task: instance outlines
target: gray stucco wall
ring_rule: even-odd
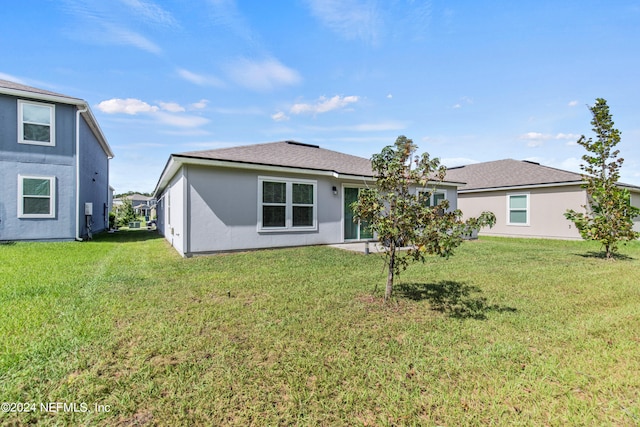
[[[237,169],[221,168],[215,169],[197,166],[188,166],[185,173],[188,179],[187,194],[188,201],[187,217],[189,241],[186,252],[191,253],[263,248],[336,243],[341,241],[341,205],[342,201],[341,182],[331,177],[314,176],[276,172],[257,172]],[[258,176],[268,177],[313,180],[317,182],[317,231],[257,231],[258,207]],[[338,194],[333,194],[333,186],[337,186]]]
[[[492,228],[482,228],[480,235],[568,239],[580,239],[579,233],[572,223],[563,216],[567,209],[583,211],[582,205],[586,204],[586,193],[579,185],[569,186],[523,189],[508,191],[507,190],[458,194],[458,204],[465,217],[476,217],[483,211],[492,211],[496,216],[496,225]],[[508,194],[529,194],[529,225],[508,225]]]
[[[158,199],[158,231],[183,255],[253,249],[339,243],[343,242],[344,230],[343,214],[344,208],[343,192],[345,187],[365,187],[373,183],[360,180],[340,180],[330,176],[302,174],[277,171],[256,171],[248,169],[191,165],[182,165]],[[317,194],[317,230],[276,231],[258,230],[258,203],[259,177],[265,178],[315,181]],[[453,186],[445,186],[452,210],[457,208],[457,189]]]

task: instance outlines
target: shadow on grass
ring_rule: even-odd
[[[94,235],[92,241],[97,242],[111,242],[115,241],[120,242],[137,242],[163,238],[156,230],[149,230],[145,228],[140,229],[136,229],[130,230],[126,229],[117,231],[112,233],[104,232]]]
[[[574,254],[585,258],[589,258],[606,259],[606,253],[603,251],[588,251],[590,252],[579,254]],[[618,253],[614,253],[612,260],[616,260],[625,261],[636,260],[633,257]]]
[[[433,310],[448,314],[450,317],[464,319],[485,319],[488,312],[517,312],[515,308],[487,304],[486,298],[475,295],[481,292],[480,288],[459,282],[451,281],[442,281],[437,283],[413,283],[399,284],[397,288],[398,296],[403,297],[417,301],[427,300],[431,305]]]

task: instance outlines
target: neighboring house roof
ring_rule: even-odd
[[[500,160],[448,168],[446,176],[448,180],[466,182],[466,185],[459,188],[458,193],[486,191],[505,189],[536,187],[548,187],[566,185],[583,185],[582,174],[546,166],[530,161],[521,161],[510,159]],[[640,187],[622,183],[617,185],[636,191],[640,191]]]
[[[138,193],[134,193],[126,196],[121,197],[124,199],[128,199],[132,201],[139,201],[146,202],[152,199],[152,197],[150,196],[146,196]]]
[[[500,160],[448,168],[446,178],[467,183],[459,189],[459,193],[484,190],[493,190],[503,188],[541,186],[572,185],[582,184],[581,174],[545,166],[529,161],[521,161],[510,159]]]
[[[14,82],[0,79],[0,94],[4,94],[19,97],[29,98],[44,101],[74,105],[80,110],[86,110],[81,113],[85,119],[104,151],[109,158],[113,158],[114,155],[87,102],[81,99],[49,91],[28,86]]]

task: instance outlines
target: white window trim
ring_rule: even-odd
[[[56,214],[55,210],[56,202],[56,180],[55,176],[45,176],[23,175],[18,175],[18,218],[34,219],[41,218],[55,218]],[[50,214],[32,214],[24,213],[24,204],[23,183],[24,179],[44,179],[49,180],[50,184],[49,208]]]
[[[312,231],[317,231],[318,227],[317,220],[318,205],[317,188],[317,181],[313,180],[263,176],[258,176],[257,219],[257,231],[261,233],[278,232],[289,232]],[[285,209],[285,227],[263,227],[262,221],[263,193],[263,182],[270,182],[285,183],[286,198]],[[312,226],[293,226],[293,209],[292,190],[293,184],[305,184],[313,186],[313,221]]]
[[[506,199],[506,221],[507,225],[514,226],[530,226],[530,193],[508,193]],[[525,207],[526,215],[526,223],[512,223],[510,214],[512,209],[510,207],[510,202],[511,196],[526,196],[526,209]]]
[[[18,100],[18,142],[22,144],[49,146],[55,146],[55,104],[41,103],[32,101]],[[50,108],[49,109],[50,117],[50,141],[48,142],[33,141],[24,139],[23,106],[27,104]]]
[[[417,194],[422,193],[431,193],[429,198],[430,206],[434,208],[434,196],[437,194],[444,194],[444,200],[448,200],[448,193],[446,189],[434,188],[436,189],[428,188],[418,188],[417,190]]]

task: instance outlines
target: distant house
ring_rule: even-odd
[[[65,240],[80,239],[89,232],[88,225],[94,233],[108,228],[109,194],[109,159],[113,158],[113,153],[86,101],[0,79],[0,198],[0,240]]]
[[[446,178],[467,183],[458,189],[458,206],[466,216],[476,216],[487,209],[496,215],[497,223],[493,228],[481,230],[483,235],[572,239],[580,239],[579,233],[572,222],[566,219],[563,215],[568,208],[584,212],[582,206],[587,204],[586,190],[582,188],[581,174],[540,165],[534,162],[507,159],[448,168]],[[640,187],[620,184],[630,190],[633,204],[640,207]],[[640,231],[640,217],[636,222],[635,228]]]
[[[354,222],[350,204],[356,200],[361,189],[376,185],[369,159],[341,153],[294,141],[277,142],[171,155],[162,173],[154,192],[158,210],[158,229],[181,255],[186,256],[203,253],[277,247],[329,244],[372,239],[370,231],[361,224]],[[452,210],[456,208],[457,184],[447,182],[440,184],[436,199],[448,198]]]
[[[123,204],[123,200],[130,200],[132,204],[133,209],[136,215],[147,217],[152,217],[155,213],[155,201],[152,197],[143,195],[138,193],[134,193],[129,195],[123,196],[114,200],[114,205],[118,210]]]

